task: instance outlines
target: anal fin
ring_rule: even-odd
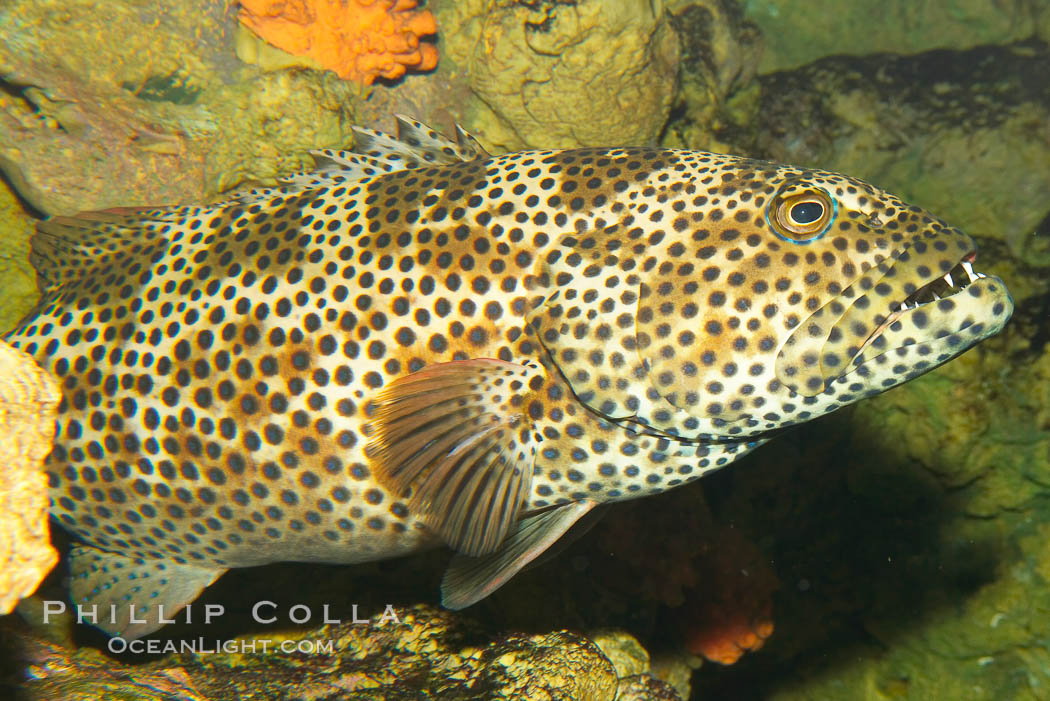
[[[145,560],[102,550],[92,546],[73,546],[71,553],[71,596],[90,622],[94,611],[94,625],[112,635],[131,640],[149,634],[164,625],[160,618],[171,619],[226,570],[219,568],[204,568],[162,560]]]
[[[449,565],[441,583],[442,603],[448,609],[458,610],[468,607],[490,595],[552,546],[579,520],[599,504],[593,501],[583,500],[554,508],[522,519],[496,552],[480,557],[457,554]]]
[[[534,361],[510,362],[492,359],[474,359],[433,365],[398,379],[380,390],[371,406],[372,439],[367,449],[378,480],[394,492],[409,497],[409,507],[455,550],[476,557],[496,550],[516,522],[522,505],[530,492],[538,436],[534,436],[529,404],[541,394],[547,377],[543,368]]]

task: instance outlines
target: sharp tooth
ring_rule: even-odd
[[[954,288],[954,282],[951,276],[950,272],[944,275],[943,279],[949,286],[950,287]]]
[[[934,292],[932,293],[933,299],[933,301],[938,301],[942,298],[936,293]]]
[[[972,268],[972,264],[968,261],[962,261],[961,265],[968,276],[971,283],[978,278],[977,277]]]

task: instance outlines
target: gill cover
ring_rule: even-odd
[[[672,403],[654,386],[652,352],[666,332],[656,319],[660,312],[673,313],[666,305],[653,307],[656,298],[695,294],[694,286],[678,287],[676,293],[652,280],[676,268],[670,249],[682,254],[664,234],[616,224],[601,229],[563,237],[556,249],[547,256],[539,274],[540,285],[547,288],[546,300],[526,317],[531,328],[580,401],[593,410],[613,420],[641,423],[672,435],[693,433],[698,425],[696,419]]]

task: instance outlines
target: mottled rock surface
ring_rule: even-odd
[[[28,262],[29,241],[36,222],[25,206],[4,180],[0,177],[0,277],[4,303],[0,309],[0,334],[10,330],[35,304],[39,296],[35,273]]]
[[[8,613],[20,599],[32,593],[55,563],[57,556],[49,541],[47,484],[40,466],[50,449],[55,427],[54,418],[60,395],[54,381],[40,369],[27,354],[0,342],[0,434],[3,438],[0,442],[0,614]]]
[[[486,144],[499,150],[604,145],[641,145],[655,143],[669,113],[678,69],[678,40],[663,11],[663,3],[626,3],[613,0],[541,0],[537,2],[469,0],[445,5],[437,14],[447,58],[459,65],[481,103],[473,121]]]
[[[217,701],[247,699],[332,699],[369,701],[432,698],[453,701],[504,699],[598,701],[661,699],[676,701],[680,698],[670,686],[647,675],[647,668],[620,669],[586,636],[566,631],[496,634],[460,615],[421,605],[401,611],[398,622],[347,623],[300,631],[238,637],[226,642],[204,638],[202,651],[145,655],[145,660],[110,660],[93,648],[72,649],[40,635],[24,625],[8,625],[1,630],[0,645],[25,665],[29,680],[23,688],[25,699],[64,701],[120,695],[123,700],[155,699],[158,691],[173,698]],[[640,647],[628,634],[609,632],[602,640],[619,648]]]
[[[1003,43],[1026,38],[1049,28],[1045,15],[1050,5],[1043,0],[1023,1],[973,0],[888,0],[877,2],[842,2],[838,0],[741,0],[748,18],[758,24],[768,41],[761,67],[762,72],[794,68],[828,55],[839,54],[865,55],[880,52],[915,53],[938,48],[968,48],[987,43]]]
[[[269,179],[305,165],[307,149],[350,142],[351,115],[347,106],[354,87],[328,72],[289,70],[267,73],[239,61],[234,54],[233,31],[237,21],[224,4],[208,0],[98,3],[81,0],[16,0],[0,5],[0,71],[5,89],[0,92],[0,168],[23,198],[43,214],[63,214],[112,207],[204,201],[248,179]]]
[[[753,87],[763,46],[763,39],[757,27],[746,19],[735,0],[687,0],[673,3],[668,8],[670,22],[679,37],[681,48],[679,82],[670,121],[662,136],[662,145],[713,151],[725,151],[725,146],[718,140],[717,131],[724,125],[727,106],[732,96],[749,91]]]

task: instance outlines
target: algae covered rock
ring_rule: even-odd
[[[649,654],[635,638],[619,630],[594,631],[589,636],[593,642],[597,645],[611,662],[618,677],[625,678],[649,672]]]
[[[437,14],[448,58],[458,64],[483,104],[477,122],[485,125],[478,130],[495,149],[513,150],[528,148],[654,144],[669,114],[678,68],[678,39],[669,24],[661,3],[627,3],[616,0],[542,0],[533,3],[514,0],[468,0],[444,6]]]
[[[47,214],[69,214],[91,209],[207,200],[247,179],[267,179],[302,166],[307,149],[350,142],[348,99],[354,88],[330,73],[317,71],[266,72],[238,61],[232,37],[236,21],[223,4],[205,0],[149,2],[130,0],[101,4],[84,0],[16,0],[0,5],[0,71],[8,88],[0,94],[0,168],[30,205]]]
[[[121,0],[100,5],[82,0],[15,0],[0,7],[0,71],[8,88],[0,93],[0,168],[22,197],[43,214],[66,214],[112,207],[206,201],[245,182],[266,182],[307,165],[310,148],[349,146],[353,123],[389,129],[393,113],[404,113],[445,128],[458,121],[476,134],[491,150],[655,143],[668,117],[679,76],[678,38],[664,3],[622,3],[615,0],[433,3],[442,57],[435,72],[365,89],[334,74],[271,60],[248,66],[233,10],[210,0],[148,2]],[[737,59],[716,53],[718,70],[708,70],[694,96],[720,84]],[[714,24],[712,47],[727,46]]]
[[[616,696],[616,701],[680,701],[681,697],[671,684],[651,676],[641,674],[621,679]]]
[[[40,466],[50,450],[55,428],[54,418],[60,395],[55,382],[38,367],[29,355],[0,341],[0,440],[0,614],[8,613],[19,600],[32,592],[56,562],[57,556],[50,544],[48,528],[48,499],[46,481]]]
[[[39,296],[35,273],[28,261],[29,241],[34,228],[34,220],[7,183],[0,180],[0,276],[5,303],[0,310],[0,334],[12,328],[35,304]]]
[[[748,91],[753,84],[764,42],[757,27],[745,18],[738,4],[732,0],[683,0],[668,7],[670,23],[680,38],[681,52],[679,83],[671,118],[662,140],[664,146],[720,151],[725,149],[714,134],[721,127],[731,96]]]
[[[748,19],[758,24],[767,40],[767,47],[761,66],[763,72],[797,67],[819,58],[835,54],[868,54],[880,52],[914,53],[939,48],[970,48],[981,44],[1010,42],[1033,36],[1041,25],[1047,4],[1039,0],[1032,2],[998,2],[994,0],[903,0],[845,3],[838,0],[742,0]]]
[[[679,701],[682,697],[673,685],[664,679],[654,676],[650,667],[650,659],[649,654],[636,638],[623,631],[617,630],[605,630],[590,633],[588,637],[599,647],[613,665],[618,681],[616,701]],[[688,696],[688,683],[685,682],[683,692]]]
[[[615,701],[620,683],[616,669],[597,644],[581,634],[562,631],[534,634],[519,633],[495,634],[462,616],[422,605],[400,611],[396,620],[330,625],[314,630],[277,633],[222,641],[205,638],[194,643],[204,646],[192,652],[179,651],[180,641],[153,640],[161,653],[169,641],[176,652],[133,665],[105,658],[93,648],[68,649],[43,639],[25,626],[9,625],[1,637],[6,648],[27,663],[31,679],[24,687],[25,699],[57,699],[98,698],[118,692],[128,699],[150,698],[149,689],[159,690],[185,698],[219,701],[250,698],[367,700],[425,698],[469,700],[522,699],[541,701]],[[643,674],[631,674],[623,688],[660,690],[660,696],[625,696],[634,699],[677,699],[663,684]]]

